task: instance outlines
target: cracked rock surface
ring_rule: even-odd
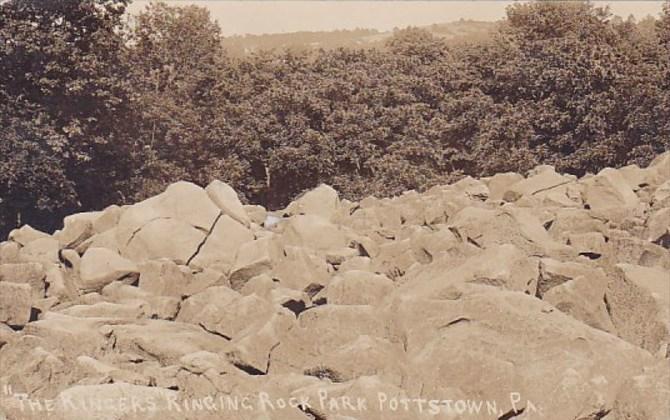
[[[670,153],[664,153],[647,168],[606,169],[579,179],[542,165],[526,174],[505,173],[480,180],[468,177],[456,183],[390,198],[370,197],[355,203],[341,198],[326,184],[307,192],[279,212],[241,203],[232,187],[218,180],[204,188],[188,182],[174,183],[162,193],[137,204],[68,216],[61,230],[51,235],[24,225],[0,244],[0,419],[288,419],[541,419],[668,420],[670,414]]]

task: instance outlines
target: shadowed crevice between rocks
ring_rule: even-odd
[[[204,246],[214,230],[218,222],[224,214],[220,211],[208,231],[206,232],[203,229],[202,231],[206,233],[206,235],[197,247],[194,253],[190,256],[186,262],[186,265],[190,265],[193,259],[196,258],[199,253]]]
[[[459,317],[437,328],[440,330],[445,329],[458,324],[466,324],[472,322],[472,320],[466,317]]]
[[[306,308],[305,302],[297,300],[291,299],[281,305],[282,306],[288,309],[298,317],[300,313],[305,312]]]
[[[231,341],[233,339],[232,338],[228,336],[217,331],[211,330],[206,327],[203,323],[198,323],[199,326],[206,332],[223,338],[227,340],[227,341]]]
[[[251,376],[262,376],[268,374],[250,365],[238,360],[234,360],[236,361],[231,362],[235,367]]]

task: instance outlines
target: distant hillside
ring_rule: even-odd
[[[231,56],[242,56],[259,50],[284,49],[301,50],[322,48],[328,50],[342,47],[369,48],[382,46],[385,41],[392,36],[394,31],[381,32],[374,29],[356,29],[352,30],[345,30],[310,32],[299,32],[280,34],[250,35],[225,37],[222,44]],[[498,23],[466,20],[461,20],[456,22],[442,23],[421,27],[453,43],[477,41],[488,38]]]

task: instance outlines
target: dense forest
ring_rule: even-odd
[[[423,189],[467,175],[484,176],[503,171],[525,171],[540,163],[552,164],[560,171],[581,175],[608,166],[646,163],[657,153],[670,149],[670,3],[665,3],[663,15],[638,21],[618,18],[588,2],[532,2],[513,5],[491,38],[453,46],[426,30],[413,28],[397,31],[381,48],[262,51],[241,57],[227,54],[219,28],[205,9],[193,6],[171,7],[157,2],[129,22],[125,13],[128,0],[11,0],[0,2],[0,235],[22,222],[50,231],[65,214],[143,199],[179,179],[205,184],[216,178],[230,183],[248,201],[278,209],[302,191],[325,181],[348,198],[392,195],[408,189]]]

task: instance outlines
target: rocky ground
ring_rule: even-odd
[[[505,173],[481,180],[466,178],[457,183],[386,199],[368,198],[356,203],[343,200],[325,184],[303,195],[281,212],[269,213],[260,206],[241,205],[235,191],[220,181],[203,188],[184,182],[173,184],[164,193],[137,204],[66,217],[63,229],[50,236],[24,225],[0,245],[0,418],[15,419],[467,419],[670,419],[670,342],[670,153],[665,153],[646,168],[609,169],[581,178],[558,174],[549,166],[539,166],[528,174]]]

